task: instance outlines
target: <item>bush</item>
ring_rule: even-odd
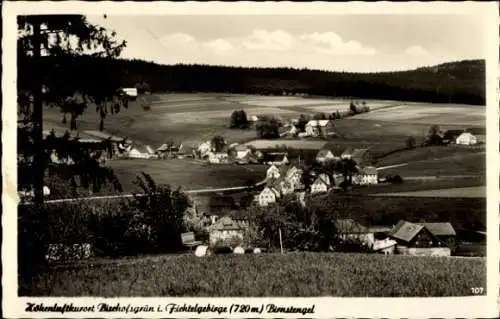
[[[233,252],[232,248],[229,246],[217,245],[213,247],[212,250],[214,254],[232,254]]]
[[[402,177],[398,175],[393,175],[395,176],[390,176],[386,177],[386,181],[389,183],[395,184],[399,184],[403,183],[403,181]]]
[[[239,128],[241,129],[248,128],[249,124],[246,112],[243,110],[234,110],[231,116],[230,123],[230,128]]]

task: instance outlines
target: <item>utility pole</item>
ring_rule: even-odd
[[[33,98],[33,120],[33,138],[35,150],[34,163],[33,161],[34,177],[34,200],[37,208],[42,208],[44,197],[43,191],[44,183],[44,173],[45,171],[43,137],[43,108],[41,60],[41,23],[38,17],[34,16],[33,19],[33,60],[34,64],[33,73],[33,86],[32,90]]]

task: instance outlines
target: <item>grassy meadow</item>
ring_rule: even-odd
[[[263,165],[239,165],[227,164],[211,165],[187,159],[158,160],[128,159],[108,161],[108,165],[113,169],[126,193],[136,190],[134,182],[137,176],[140,172],[144,172],[152,176],[157,184],[168,184],[173,187],[182,186],[183,189],[188,190],[245,186],[248,181],[254,184],[263,180],[265,177],[267,167]]]
[[[216,255],[203,258],[187,255],[156,256],[133,260],[116,260],[110,263],[96,264],[87,263],[79,266],[63,266],[50,269],[31,281],[19,284],[24,296],[78,296],[127,297],[179,296],[200,297],[302,297],[332,296],[339,297],[427,297],[466,296],[471,295],[471,287],[486,287],[486,261],[482,259],[463,259],[440,257],[385,256],[381,255],[322,253],[288,253],[284,255],[276,254],[248,255]]]

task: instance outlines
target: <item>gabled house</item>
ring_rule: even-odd
[[[212,225],[208,227],[209,237],[209,241],[211,245],[214,245],[222,241],[222,242],[232,240],[243,240],[246,227],[246,224],[233,220],[230,216],[225,216],[220,218]]]
[[[474,135],[468,132],[465,132],[456,138],[456,144],[459,145],[474,145],[478,143],[477,137]]]
[[[358,169],[358,173],[353,176],[353,184],[362,185],[366,185],[377,184],[378,182],[378,172],[376,168],[371,166],[370,166]]]
[[[294,166],[288,170],[285,176],[285,179],[291,184],[294,189],[298,189],[302,188],[302,173],[303,173],[302,169],[299,169]]]
[[[399,221],[390,233],[389,237],[397,242],[396,250],[398,254],[411,255],[436,256],[451,256],[451,249],[445,245],[442,245],[439,239],[430,232],[425,226],[404,221]]]
[[[266,173],[266,179],[269,180],[276,180],[280,178],[281,177],[281,173],[277,166],[275,165],[271,165],[268,169]]]
[[[265,187],[257,197],[257,201],[259,205],[260,206],[264,207],[270,205],[268,204],[274,203],[280,198],[280,194],[277,190],[272,187]]]
[[[312,184],[310,188],[311,188],[311,194],[315,194],[326,193],[328,190],[331,184],[330,185],[330,180],[326,174],[320,174]]]
[[[336,158],[336,157],[331,150],[325,149],[323,149],[319,151],[316,156],[316,161],[319,163],[324,163],[331,160],[335,160]]]
[[[349,147],[345,149],[341,154],[341,159],[352,159],[352,154],[354,150],[352,147]]]

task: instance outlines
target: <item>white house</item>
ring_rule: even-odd
[[[297,189],[301,187],[302,173],[304,172],[300,169],[295,168],[297,167],[291,167],[287,172],[285,178],[293,187],[295,189]]]
[[[353,177],[353,183],[359,185],[364,185],[377,184],[378,182],[378,172],[376,168],[371,166],[360,169],[359,172],[354,176]]]
[[[142,159],[149,159],[153,157],[154,155],[154,153],[150,153],[150,150],[146,147],[141,147],[137,146],[135,147],[131,147],[128,152],[128,156],[129,158]]]
[[[281,175],[280,171],[277,166],[273,165],[271,165],[268,169],[266,175],[266,177],[268,180],[273,179],[279,179]]]
[[[477,137],[472,134],[468,132],[464,132],[458,136],[456,140],[456,144],[461,145],[474,145],[478,143]]]
[[[272,203],[274,203],[280,198],[280,194],[279,193],[276,189],[269,187],[265,187],[257,197],[257,200],[260,206],[266,206]]]
[[[197,147],[197,151],[199,152],[201,158],[203,158],[206,154],[212,150],[212,145],[210,141],[207,141],[201,144]]]
[[[321,174],[314,182],[311,186],[311,194],[327,193],[330,183],[329,179],[325,179],[324,176],[329,177],[324,174]]]
[[[208,162],[213,164],[217,164],[224,163],[228,162],[228,154],[226,153],[216,153],[210,152],[206,155],[208,155]]]

